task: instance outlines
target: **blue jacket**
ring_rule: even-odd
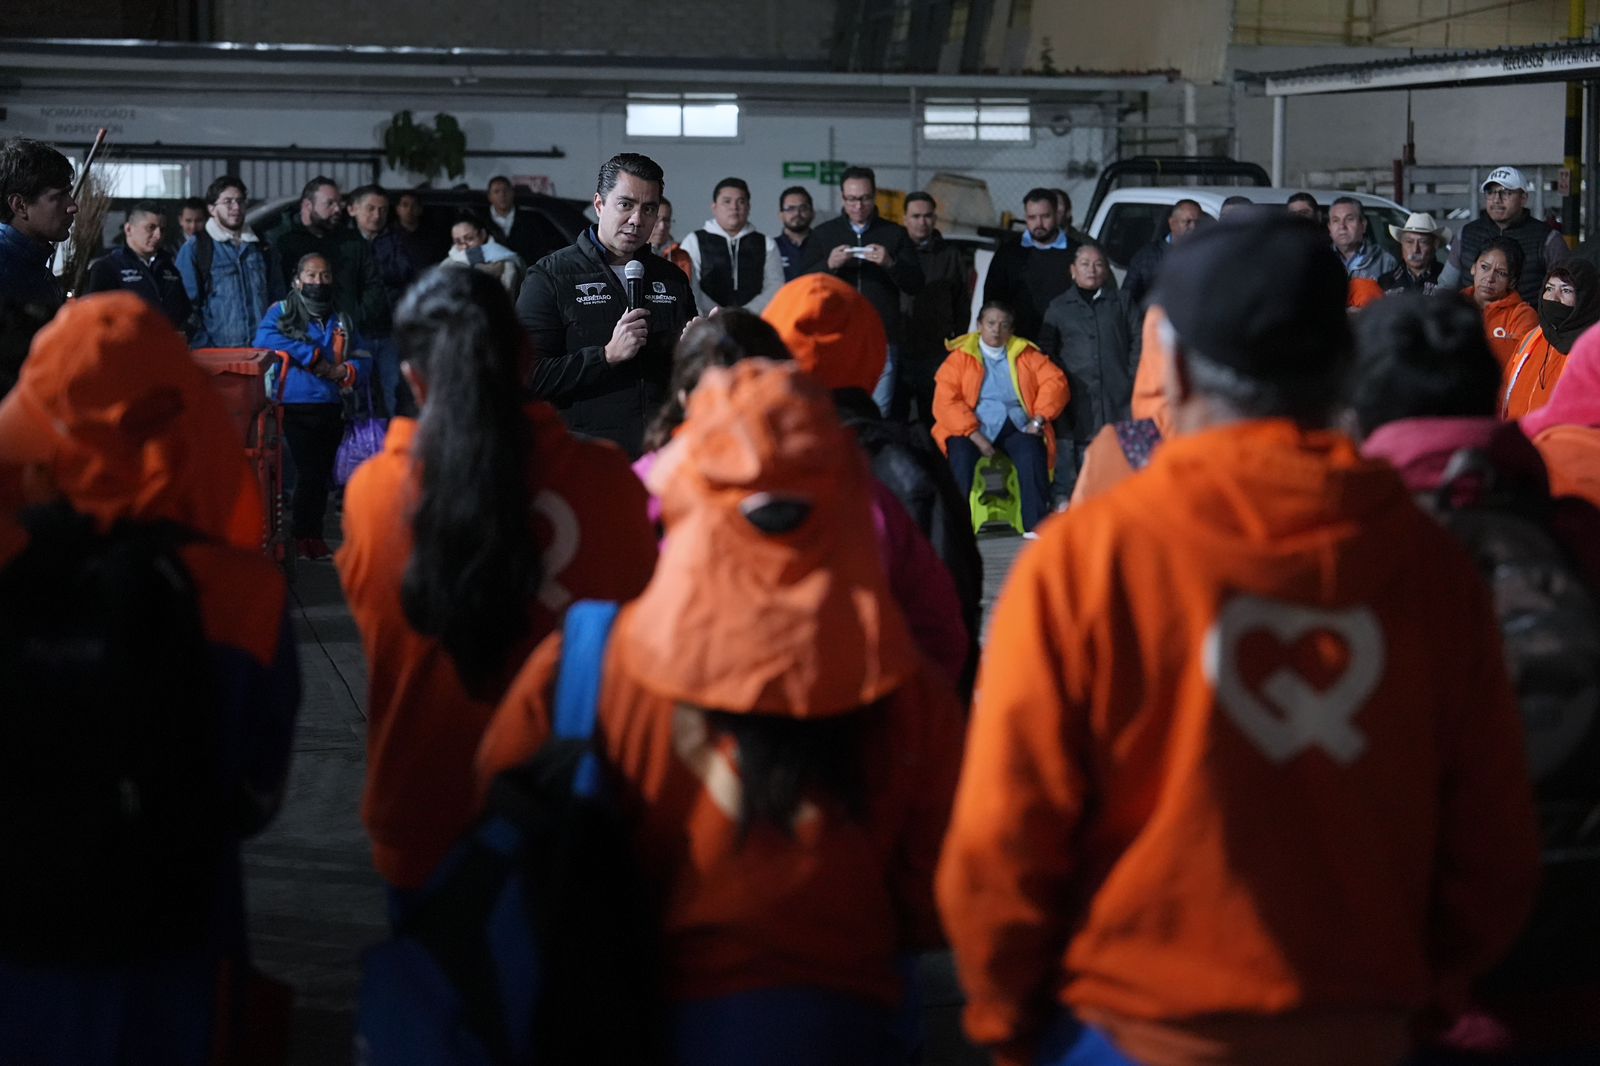
[[[285,306],[279,301],[268,308],[253,339],[254,347],[286,352],[290,356],[289,373],[284,385],[282,402],[286,404],[340,404],[340,386],[313,373],[311,368],[332,359],[334,331],[346,318],[340,316],[321,322],[310,322],[308,332],[311,339],[307,341],[291,339],[279,330],[279,322]],[[354,355],[364,344],[346,323],[346,358],[357,366],[357,389],[366,389],[371,360]]]
[[[191,336],[191,347],[249,347],[267,309],[284,294],[285,288],[274,250],[265,242],[217,241],[204,231],[184,244],[176,258],[187,295],[197,311],[198,322]],[[211,268],[206,279],[198,276],[197,253],[203,242],[211,246]]]
[[[181,276],[171,255],[165,249],[159,249],[148,264],[124,245],[114,249],[91,265],[83,292],[88,293],[130,290],[162,310],[177,329],[184,330],[190,317],[191,305]]]
[[[42,306],[52,313],[60,308],[65,299],[50,267],[51,248],[34,240],[8,224],[0,223],[0,299],[12,300]]]

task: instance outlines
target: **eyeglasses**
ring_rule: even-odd
[[[843,203],[850,204],[861,205],[875,202],[875,196],[842,196]]]
[[[1515,196],[1521,195],[1525,195],[1525,191],[1520,189],[1509,189],[1501,187],[1497,187],[1484,191],[1485,199],[1491,200],[1500,199],[1509,199]]]

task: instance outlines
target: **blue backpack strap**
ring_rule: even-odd
[[[605,654],[613,624],[620,604],[607,601],[580,601],[569,607],[564,620],[562,657],[558,676],[553,719],[553,739],[589,742],[594,736]],[[597,794],[600,783],[599,762],[591,750],[583,759],[574,781],[574,794],[587,797]]]

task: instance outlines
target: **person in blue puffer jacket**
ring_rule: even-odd
[[[333,466],[343,433],[343,393],[364,379],[370,368],[363,346],[346,317],[335,310],[333,269],[321,254],[309,253],[297,262],[289,295],[269,307],[256,332],[254,346],[285,352],[289,357],[283,389],[284,432],[297,474],[292,503],[291,534],[302,557],[316,560],[329,557],[331,550],[323,538],[323,526]]]

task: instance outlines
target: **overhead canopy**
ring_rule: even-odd
[[[1353,64],[1337,64],[1240,76],[1262,86],[1267,96],[1279,97],[1387,90],[1479,86],[1509,83],[1579,81],[1600,76],[1600,42],[1583,41],[1512,47],[1470,52],[1446,52]]]
[[[1074,71],[1051,75],[882,74],[833,72],[808,63],[738,63],[693,57],[637,57],[605,53],[478,49],[227,43],[202,44],[141,41],[0,39],[0,87],[52,90],[101,90],[120,81],[141,92],[207,93],[294,89],[301,92],[340,90],[421,91],[528,96],[607,96],[629,91],[728,91],[791,98],[904,99],[908,90],[969,95],[1003,93],[1047,98],[1078,94],[1150,91],[1175,80],[1174,71]]]

